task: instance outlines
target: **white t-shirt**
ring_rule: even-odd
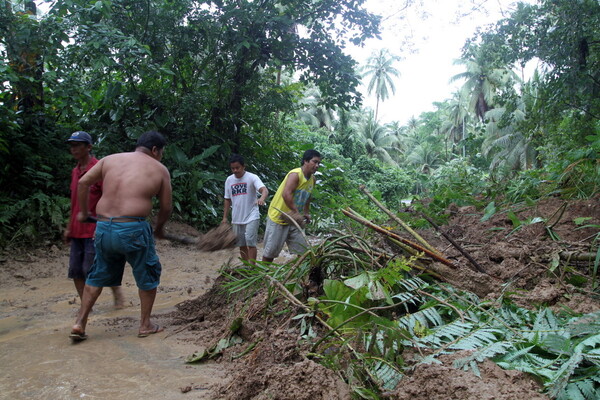
[[[257,175],[246,171],[242,177],[238,179],[233,174],[228,177],[225,182],[225,186],[224,199],[231,199],[232,209],[232,224],[246,224],[252,221],[260,218],[257,200],[258,190],[265,186],[261,180]]]

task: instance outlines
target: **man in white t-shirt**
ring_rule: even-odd
[[[234,231],[237,236],[236,246],[240,247],[240,255],[243,260],[256,260],[257,256],[257,241],[260,218],[258,206],[263,206],[268,195],[268,190],[258,176],[245,170],[245,162],[243,156],[234,153],[230,158],[229,163],[232,173],[225,181],[224,202],[224,211],[222,223],[227,223],[230,209],[232,209],[232,214],[231,221]],[[258,193],[261,194],[260,198],[256,198]]]

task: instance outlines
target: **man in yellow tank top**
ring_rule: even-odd
[[[302,254],[308,246],[301,231],[296,226],[285,219],[282,213],[301,213],[307,222],[310,222],[310,208],[311,194],[315,184],[315,179],[314,175],[320,166],[321,156],[317,150],[308,150],[303,154],[301,167],[291,170],[282,181],[269,206],[264,242],[263,261],[272,262],[279,254],[286,242],[289,250],[292,254]]]

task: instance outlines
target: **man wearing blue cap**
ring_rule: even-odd
[[[91,154],[93,138],[86,132],[78,131],[73,133],[67,141],[70,146],[70,151],[77,164],[72,171],[70,188],[71,192],[71,211],[69,223],[63,234],[64,243],[70,242],[70,255],[68,277],[73,280],[80,299],[82,299],[86,278],[95,256],[94,242],[95,224],[79,222],[76,217],[80,210],[77,194],[77,189],[80,178],[97,163],[98,159]],[[90,187],[89,213],[96,216],[96,205],[102,194],[102,182],[98,182]],[[120,287],[112,287],[115,307],[121,309],[124,305],[124,297]]]

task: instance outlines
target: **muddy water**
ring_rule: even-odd
[[[66,279],[67,249],[61,249],[58,255],[52,258],[14,264],[7,267],[20,272],[23,279],[0,285],[0,399],[78,399],[82,398],[113,399],[182,399],[211,399],[209,385],[227,378],[216,364],[187,365],[182,360],[198,349],[192,342],[181,340],[176,327],[167,325],[165,331],[146,338],[137,338],[139,318],[139,302],[135,285],[130,271],[126,272],[123,285],[128,306],[120,311],[113,308],[111,290],[105,289],[94,308],[87,329],[89,340],[73,345],[68,337],[79,303],[72,281]],[[188,249],[162,244],[158,248],[164,270],[153,312],[155,322],[163,324],[169,320],[162,316],[172,310],[175,304],[196,297],[210,287],[220,266],[236,254],[231,250],[214,253],[195,253]],[[52,277],[35,278],[37,269],[44,269],[44,274]],[[183,395],[181,388],[191,387],[191,391]],[[7,268],[6,263],[0,267]]]

